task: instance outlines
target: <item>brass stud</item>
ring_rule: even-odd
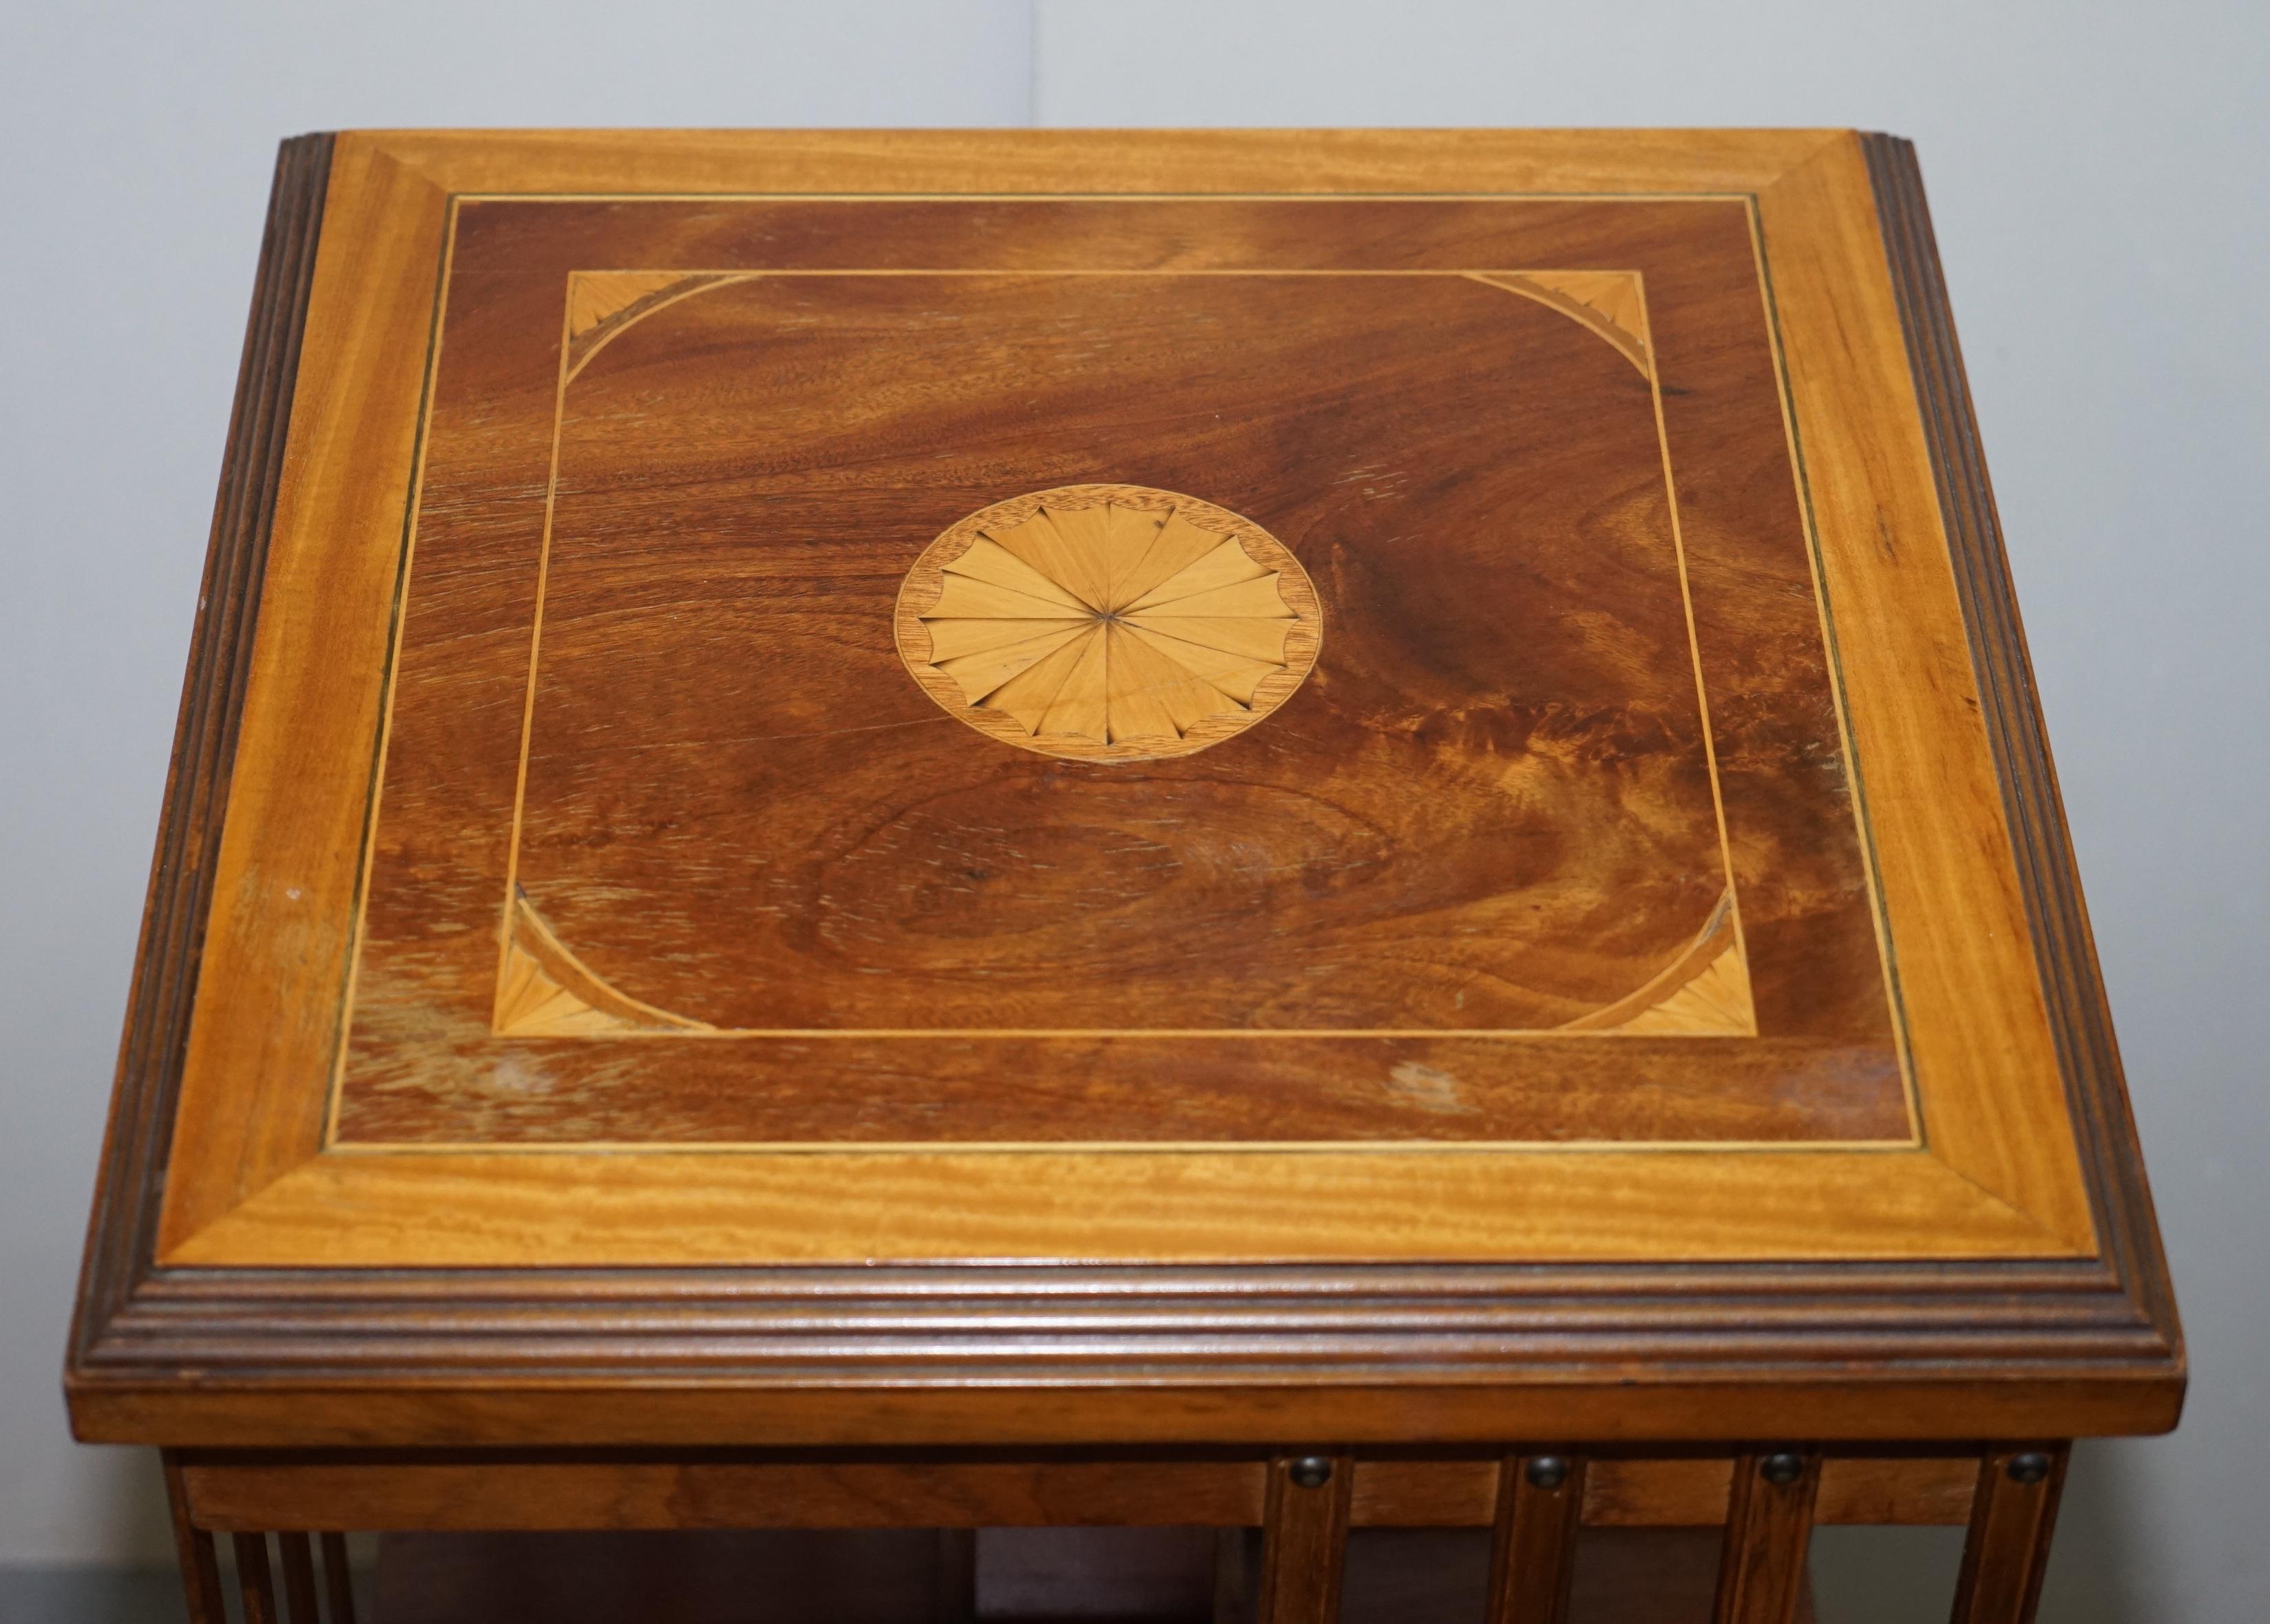
[[[1764,1458],[1760,1468],[1762,1476],[1769,1482],[1779,1487],[1786,1487],[1798,1481],[1804,1472],[1804,1462],[1799,1455],[1790,1452],[1777,1452]]]

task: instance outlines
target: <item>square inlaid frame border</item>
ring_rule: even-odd
[[[1146,136],[353,134],[336,138],[258,606],[179,1086],[159,1114],[170,1131],[154,1257],[164,1265],[464,1266],[1006,1261],[1539,1263],[2089,1257],[2098,1250],[2029,899],[1990,719],[1953,553],[1943,472],[1918,392],[1863,141],[1847,132],[1206,134]],[[1833,643],[1902,990],[1928,1142],[1924,1147],[1329,1153],[945,1154],[324,1153],[321,1140],[393,599],[449,198],[456,192],[1074,192],[1742,193],[1754,200]]]

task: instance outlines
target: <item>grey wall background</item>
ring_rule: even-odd
[[[0,71],[0,1598],[8,1569],[164,1560],[164,1517],[147,1457],[70,1444],[57,1390],[59,1362],[275,140],[302,129],[389,124],[1851,124],[1918,140],[2192,1346],[2196,1376],[2185,1427],[2171,1439],[2091,1445],[2076,1465],[2045,1613],[2053,1620],[2252,1621],[2270,1599],[2270,1520],[2258,1479],[2270,1451],[2270,1314],[2265,1310],[2270,1098],[2260,1074],[2261,965],[2270,960],[2270,780],[2261,723],[2270,708],[2270,532],[2262,491],[2270,457],[2270,18],[2250,4],[2067,4],[1633,0],[1612,8],[1455,0],[983,4],[397,4],[359,7],[298,4],[12,8]],[[1875,1615],[1897,1583],[1854,1551],[1829,1583],[1853,1618]],[[1891,1561],[1944,1565],[1946,1541],[1928,1536]]]

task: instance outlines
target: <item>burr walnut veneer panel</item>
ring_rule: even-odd
[[[1913,1131],[1821,624],[1749,209],[1743,200],[1159,199],[464,199],[455,208],[333,1136],[341,1145],[1911,1140]]]

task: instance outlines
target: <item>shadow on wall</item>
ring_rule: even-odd
[[[2133,1567],[2137,1535],[2123,1490],[2122,1452],[2138,1444],[2094,1440],[2079,1445],[2066,1484],[2039,1618],[2052,1624],[2161,1624],[2142,1601],[2143,1587]],[[1946,1618],[1952,1602],[1965,1537],[1960,1528],[1832,1527],[1815,1530],[1810,1563],[1820,1624],[1904,1624]]]
[[[1814,1530],[1808,1564],[1819,1624],[1906,1624],[1946,1619],[1949,1614],[1960,1566],[1965,1531],[1944,1527],[1831,1526]]]
[[[2088,1440],[2077,1443],[2062,1494],[2057,1530],[2040,1616],[2059,1624],[2152,1624],[2166,1615],[2148,1606],[2137,1571],[2138,1513],[2125,1493],[2124,1456],[2155,1446],[2156,1440]]]
[[[187,1614],[180,1577],[172,1568],[85,1567],[0,1567],[0,1617],[14,1624],[186,1624]]]

